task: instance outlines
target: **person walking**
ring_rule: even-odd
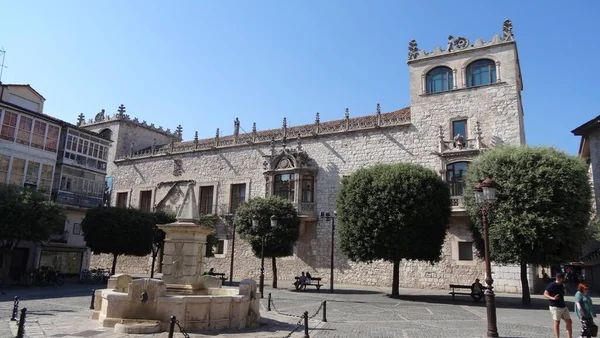
[[[565,288],[564,284],[565,280],[565,275],[559,272],[556,276],[556,281],[549,284],[544,292],[544,297],[549,300],[549,309],[552,316],[555,338],[560,338],[560,325],[561,319],[565,321],[567,334],[567,338],[572,338],[572,322],[568,308],[566,306],[564,298],[565,294]]]
[[[581,333],[580,334],[580,338],[588,338],[592,337],[592,330],[597,330],[597,326],[596,328],[593,320],[596,316],[593,305],[591,297],[588,296],[589,290],[589,285],[586,283],[580,283],[578,286],[578,290],[574,297],[575,307],[575,312],[577,316],[580,320],[582,325]]]

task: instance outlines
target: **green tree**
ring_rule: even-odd
[[[480,207],[475,203],[472,188],[486,178],[492,178],[498,185],[497,200],[489,206],[489,223],[490,255],[492,260],[499,263],[520,265],[522,290],[522,305],[531,305],[527,272],[527,264],[548,265],[567,261],[577,258],[588,239],[588,225],[590,221],[591,193],[587,167],[583,160],[552,148],[544,147],[511,147],[507,146],[494,149],[481,155],[469,166],[466,178],[465,200],[471,220],[471,229],[478,251],[483,254],[482,223]]]
[[[272,258],[273,278],[273,287],[277,289],[277,276],[276,257],[284,257],[292,255],[293,251],[293,245],[297,240],[299,236],[299,227],[300,221],[296,209],[290,201],[278,197],[272,196],[264,198],[254,198],[245,203],[238,208],[235,215],[234,220],[237,230],[241,237],[249,242],[255,255],[260,258],[261,253],[262,235],[264,234],[265,243],[264,250],[264,256]],[[278,227],[272,228],[270,219],[272,215],[279,217]],[[252,219],[255,214],[259,219],[259,224],[258,229],[253,228],[252,223]]]
[[[433,171],[417,165],[409,164],[382,164],[367,168],[360,169],[353,174],[343,179],[336,201],[339,228],[340,248],[351,260],[370,263],[375,260],[382,259],[393,263],[392,297],[399,297],[399,263],[403,259],[433,262],[439,261],[451,210],[449,187]]]
[[[3,268],[1,277],[2,280],[6,280],[9,276],[10,264],[13,250],[19,243],[24,241],[36,243],[48,240],[51,235],[63,231],[66,218],[63,208],[55,203],[46,200],[46,197],[30,189],[24,188],[14,185],[0,184],[0,254],[3,260],[2,263]]]
[[[116,269],[117,259],[118,255],[125,255],[144,256],[151,253],[155,235],[156,219],[153,214],[136,209],[108,207],[101,207],[88,210],[84,219],[82,220],[81,225],[86,245],[95,253],[107,253],[113,255],[113,261],[110,275],[114,275]]]

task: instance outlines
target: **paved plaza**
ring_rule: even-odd
[[[189,334],[193,337],[285,337],[295,328],[300,316],[306,310],[311,317],[318,310],[323,300],[327,301],[327,322],[322,322],[322,309],[309,321],[310,337],[326,338],[335,337],[396,337],[411,338],[428,337],[467,338],[484,337],[487,328],[485,303],[475,303],[468,297],[458,297],[454,302],[446,290],[433,290],[401,289],[401,299],[389,299],[390,288],[361,287],[357,286],[339,286],[333,295],[323,288],[319,294],[313,289],[303,292],[292,291],[291,282],[280,282],[281,289],[265,288],[265,294],[272,293],[274,307],[271,312],[267,311],[267,296],[263,299],[261,314],[263,318],[261,328],[242,331],[230,331],[219,334],[209,332]],[[6,294],[0,296],[0,337],[14,337],[16,330],[15,323],[10,321],[14,295],[21,297],[20,306],[28,309],[26,336],[31,338],[52,337],[73,338],[138,337],[167,338],[167,333],[148,335],[117,335],[110,329],[100,327],[97,322],[90,319],[91,285],[67,284],[63,287],[11,288],[4,290]],[[552,337],[551,323],[545,300],[540,296],[534,296],[534,305],[527,309],[520,308],[520,299],[518,295],[498,294],[498,326],[501,337]],[[302,325],[290,337],[303,337]],[[576,320],[574,324],[575,338],[580,327]],[[174,337],[184,337],[178,331]]]

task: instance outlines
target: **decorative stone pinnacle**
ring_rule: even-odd
[[[85,117],[83,113],[81,113],[78,115],[77,126],[80,126],[84,124],[85,122]]]
[[[417,44],[416,40],[412,39],[409,43],[408,51],[409,49],[408,56],[408,60],[412,60],[417,58],[419,53],[418,45]]]
[[[118,107],[118,111],[117,118],[122,119],[125,117],[126,107],[122,104]]]
[[[252,131],[254,133],[256,133],[257,129],[256,128],[256,122],[253,122]]]
[[[316,114],[315,120],[315,124],[316,123],[320,122],[320,115],[318,111]]]
[[[378,102],[377,105],[376,111],[378,115],[381,114],[380,104]]]
[[[220,134],[219,128],[217,128],[216,131],[216,136],[214,137],[219,138],[219,134]]]
[[[284,142],[285,144],[285,139],[287,136],[287,120],[284,116],[283,121],[283,134]],[[285,145],[284,143],[284,147],[285,149]]]
[[[283,119],[283,125],[282,123],[283,128],[286,128],[287,126],[287,119],[285,116]]]
[[[234,121],[234,126],[239,126],[240,124],[240,122],[238,118],[236,117]]]
[[[506,41],[509,41],[514,40],[513,26],[511,20],[507,19],[506,19],[503,24],[503,35],[502,39]]]
[[[443,140],[444,137],[443,128],[440,124],[438,131],[438,138],[441,140]]]
[[[298,132],[297,137],[297,150],[300,151],[302,150],[301,134],[302,133]]]
[[[345,111],[345,118],[348,119],[349,117],[349,108],[346,108]]]
[[[274,157],[275,153],[275,138],[276,137],[272,136],[270,144],[271,156],[272,157]]]
[[[194,141],[197,145],[198,141],[198,131],[195,131],[194,140]]]

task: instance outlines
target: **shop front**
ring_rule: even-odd
[[[41,251],[38,265],[38,269],[43,266],[52,268],[65,275],[78,275],[80,272],[87,252],[87,248],[65,247],[44,246]]]

